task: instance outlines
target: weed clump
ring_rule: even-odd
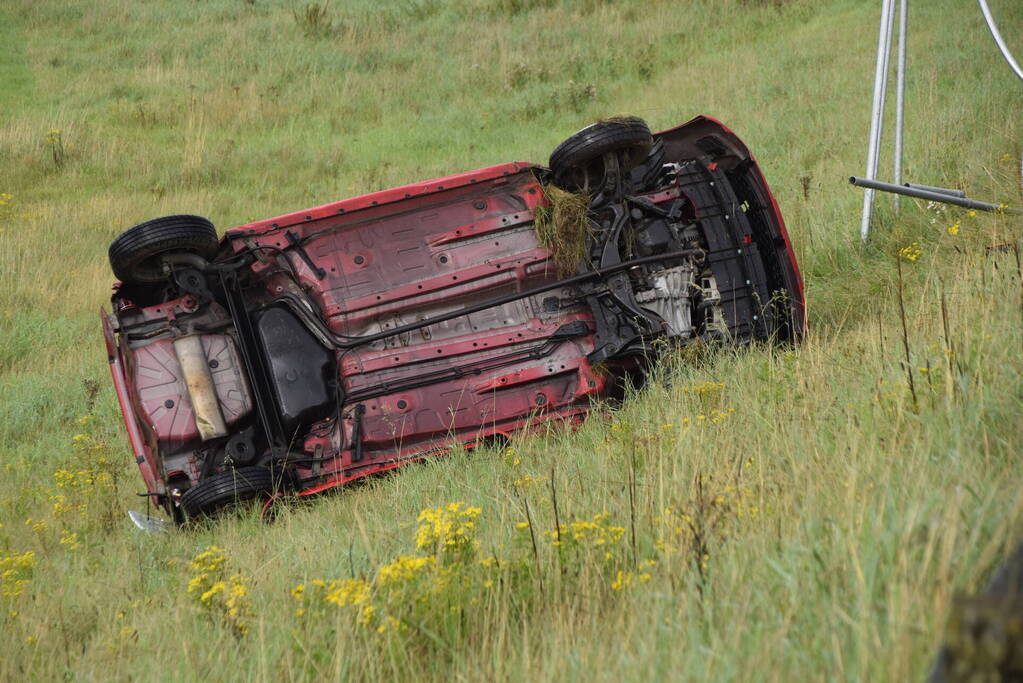
[[[36,564],[36,557],[33,551],[19,552],[7,550],[0,557],[0,598],[14,598],[21,595],[31,578],[33,569]]]
[[[318,579],[293,587],[291,594],[297,604],[295,614],[307,634],[322,633],[331,620],[327,615],[336,608],[344,608],[355,624],[380,634],[391,632],[407,632],[433,620],[439,604],[443,613],[478,606],[481,592],[493,588],[497,562],[493,557],[478,558],[477,521],[482,509],[455,501],[439,508],[422,510],[417,518],[416,549],[429,554],[403,555],[377,569],[375,578],[362,578],[327,581]]]
[[[306,38],[315,39],[328,37],[337,29],[330,15],[328,4],[309,3],[300,9],[294,7],[293,12],[294,20]]]
[[[569,274],[576,272],[584,261],[592,230],[588,216],[589,196],[564,191],[552,185],[542,188],[550,204],[536,208],[534,219],[534,224],[537,236],[542,245],[551,251],[553,261],[559,272]]]
[[[188,584],[187,592],[201,608],[212,618],[220,618],[231,630],[238,639],[249,631],[249,624],[254,615],[248,596],[248,579],[240,573],[227,574],[229,560],[225,549],[211,545],[192,559],[190,565],[193,575]]]

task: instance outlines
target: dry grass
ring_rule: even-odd
[[[535,213],[535,230],[542,245],[551,251],[554,263],[561,274],[575,274],[585,261],[593,232],[588,212],[590,200],[586,194],[568,192],[553,185],[547,185],[543,189],[548,205],[539,207]]]

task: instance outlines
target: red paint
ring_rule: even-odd
[[[482,429],[477,437],[469,440],[447,439],[447,446],[443,442],[429,449],[407,449],[394,452],[390,460],[361,467],[349,474],[340,474],[329,477],[323,482],[299,491],[298,496],[308,496],[315,495],[373,474],[378,474],[431,457],[450,454],[456,448],[473,449],[478,442],[493,436],[507,436],[513,433],[531,433],[543,430],[550,422],[562,422],[569,426],[579,426],[588,413],[587,409],[574,411],[562,411],[550,415],[524,418],[508,426],[505,430],[488,428]]]
[[[459,188],[509,175],[533,166],[524,162],[512,162],[476,170],[372,193],[243,225],[228,231],[225,236],[229,238],[249,234],[256,234],[275,227],[282,229],[336,216],[374,208],[441,191]]]
[[[112,328],[108,317],[101,309],[100,314],[108,355],[108,360],[116,394],[128,434],[129,441],[148,492],[162,495],[165,491],[164,482],[156,474],[162,470],[156,457],[142,436],[125,376],[123,359],[120,349],[115,346]]]

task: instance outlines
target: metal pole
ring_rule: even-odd
[[[905,183],[904,186],[913,189],[928,191],[963,198],[967,197],[965,191],[954,189],[932,186],[910,183]]]
[[[989,29],[997,45],[1003,56],[1016,75],[1023,81],[1023,71],[1013,57],[1002,37],[999,31],[988,6],[986,0],[978,0],[986,22]]]
[[[890,41],[890,21],[894,7],[893,0],[882,0],[877,56],[876,60],[870,134],[866,171],[867,178],[872,180],[876,176],[880,141],[883,122],[884,99],[886,83],[887,52]],[[867,242],[874,195],[871,188],[864,193],[864,199],[860,233],[862,242]]]
[[[908,0],[900,0],[896,97],[896,121],[893,178],[894,184],[901,184],[903,145],[904,112],[905,72],[906,67]],[[894,209],[900,211],[900,197],[896,194],[893,198]]]
[[[886,106],[889,78],[891,71],[890,65],[894,38],[894,25],[896,10],[896,0],[891,0],[891,4],[887,21],[887,29],[884,53],[883,81],[882,90],[881,115],[883,125],[883,115]],[[883,128],[879,135],[878,144],[878,158],[880,155],[880,148],[883,137]]]
[[[955,205],[967,208],[998,213],[1005,213],[1017,215],[1023,215],[1023,210],[1013,208],[991,203],[978,201],[963,197],[959,197],[943,193],[917,189],[853,176],[849,178],[850,183],[856,186],[872,189],[914,197],[942,203]]]

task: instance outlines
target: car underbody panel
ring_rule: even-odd
[[[582,420],[595,399],[614,397],[627,377],[640,375],[661,350],[658,338],[679,346],[696,342],[797,341],[805,326],[802,284],[779,211],[753,158],[735,135],[712,119],[700,118],[644,141],[638,123],[597,123],[597,133],[639,132],[636,144],[608,148],[607,138],[576,140],[572,165],[510,163],[360,197],[235,228],[222,237],[214,258],[200,257],[201,227],[180,216],[132,229],[161,230],[160,240],[188,246],[159,252],[164,281],[123,282],[113,296],[114,316],[103,316],[115,383],[147,488],[177,520],[215,499],[203,482],[223,488],[223,472],[271,468],[287,488],[306,495],[420,458],[543,426],[546,422]],[[555,216],[566,192],[551,187],[571,177],[570,195],[582,198],[585,217],[576,233],[582,258],[567,271],[554,252],[567,245],[543,237],[537,223]]]

